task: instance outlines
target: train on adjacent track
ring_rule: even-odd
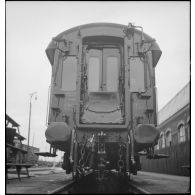
[[[114,170],[127,177],[131,174],[136,174],[141,168],[139,157],[143,155],[151,159],[163,158],[165,156],[158,154],[154,154],[154,146],[158,143],[159,135],[157,124],[157,104],[155,80],[155,68],[160,58],[162,52],[155,40],[143,32],[143,28],[139,26],[135,26],[130,23],[125,25],[110,23],[92,23],[75,27],[65,31],[53,38],[46,50],[47,56],[51,64],[52,70],[50,99],[48,107],[48,126],[45,133],[47,142],[51,145],[51,149],[54,153],[58,150],[64,151],[64,159],[62,167],[66,170],[66,173],[72,173],[74,178],[78,178],[83,175],[89,170],[97,172],[97,177],[99,181],[103,181],[107,171]]]

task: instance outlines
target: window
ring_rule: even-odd
[[[155,150],[159,150],[159,139],[158,142],[156,146],[155,145]]]
[[[179,142],[185,142],[186,139],[185,134],[185,129],[183,124],[181,124],[181,126],[180,124],[178,128],[179,132]]]
[[[171,146],[171,130],[170,129],[166,131],[166,145],[167,147]]]
[[[106,76],[107,80],[106,85],[107,83],[107,91],[117,91],[118,85],[118,59],[115,57],[108,57],[107,60],[107,68],[106,72],[107,72]]]
[[[136,92],[144,91],[145,87],[143,86],[145,86],[144,81],[144,63],[139,59],[141,58],[137,57],[135,58],[131,58],[130,61],[130,90]]]
[[[162,132],[160,136],[161,148],[165,148],[165,139],[164,132]]]
[[[90,57],[89,60],[88,81],[88,87],[89,91],[98,91],[99,89],[99,83],[100,81],[99,82],[100,77],[99,79],[100,74],[99,76],[100,72],[100,59],[97,57]]]
[[[187,123],[187,130],[188,136],[188,140],[190,140],[190,131],[191,130],[190,126],[191,128],[190,123],[190,118],[188,118]]]
[[[62,90],[69,91],[77,90],[76,89],[76,81],[77,69],[76,65],[77,67],[77,62],[76,57],[70,56],[68,56],[63,62],[62,79]]]
[[[178,133],[176,132],[172,132],[172,145],[176,145],[178,142]]]

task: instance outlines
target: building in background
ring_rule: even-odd
[[[20,133],[19,129],[20,125],[9,116],[6,113],[6,163],[14,163],[18,164],[27,163],[34,164],[38,161],[38,157],[35,153],[35,152],[39,152],[39,148],[34,147],[30,146],[29,145],[29,149],[27,145],[26,145],[21,142],[26,139]]]
[[[150,160],[143,157],[141,158],[142,166],[142,170],[147,171],[157,172],[170,174],[183,175],[189,175],[189,169],[185,168],[190,166],[190,127],[191,122],[190,117],[190,83],[189,83],[180,91],[160,110],[158,114],[159,122],[160,138],[158,144],[155,148],[155,153],[166,154],[170,156],[166,159]]]
[[[34,153],[41,151],[39,150],[41,149],[31,146],[28,147],[28,145],[22,144],[22,149],[28,151],[28,155],[27,156],[26,161],[32,164],[36,164],[38,161],[39,156]]]

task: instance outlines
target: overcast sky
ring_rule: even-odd
[[[20,131],[23,136],[27,138],[28,132],[29,104],[29,94],[36,91],[38,100],[32,100],[31,135],[31,139],[30,143],[31,145],[34,133],[34,146],[39,147],[41,151],[50,150],[45,141],[46,118],[47,96],[51,78],[51,66],[45,54],[45,50],[51,39],[58,34],[72,27],[83,24],[97,22],[107,22],[118,23],[126,25],[130,22],[143,27],[145,33],[156,39],[162,51],[162,55],[156,69],[156,83],[158,90],[158,109],[162,108],[171,98],[189,82],[190,76],[190,70],[189,53],[190,49],[189,38],[189,16],[189,2],[176,1],[170,2],[120,2],[62,2],[11,2],[6,2],[6,113],[21,125]]]

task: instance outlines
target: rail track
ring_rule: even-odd
[[[151,193],[140,187],[136,186],[137,185],[130,183],[132,182],[127,183],[129,184],[129,189],[131,193],[132,191],[132,194],[151,194]]]
[[[73,180],[70,181],[63,185],[53,190],[48,192],[47,194],[56,194],[63,193],[64,191],[64,194],[68,194],[69,193],[65,193],[65,192],[69,192],[69,190],[76,182]]]
[[[72,180],[67,182],[67,183],[62,186],[59,187],[54,190],[48,192],[48,194],[122,194],[150,194],[150,193],[140,187],[137,186],[130,181],[127,181],[125,178],[119,177],[115,174],[111,173],[103,183],[98,182],[95,176],[92,172],[81,179],[77,181]]]

